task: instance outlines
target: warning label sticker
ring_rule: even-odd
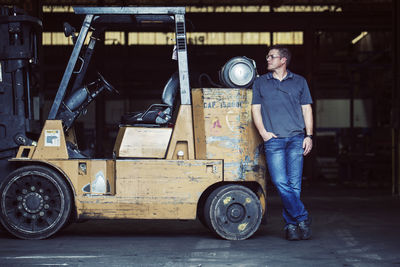
[[[45,142],[44,146],[57,147],[61,146],[60,145],[60,130],[45,130]]]

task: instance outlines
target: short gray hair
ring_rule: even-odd
[[[289,49],[285,46],[281,45],[274,45],[270,47],[269,46],[269,51],[273,49],[274,49],[278,50],[281,57],[285,57],[287,59],[286,64],[288,66],[291,60],[291,53]]]

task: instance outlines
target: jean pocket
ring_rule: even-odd
[[[266,141],[264,141],[264,145],[265,144],[272,142],[270,141],[276,138],[272,137]]]

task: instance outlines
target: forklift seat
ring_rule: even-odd
[[[178,92],[179,86],[179,73],[175,72],[170,78],[167,82],[164,88],[162,96],[162,104],[152,104],[147,110],[140,112],[133,112],[123,115],[121,121],[122,125],[136,126],[153,127],[158,127],[166,125],[171,120],[175,101],[176,96]]]

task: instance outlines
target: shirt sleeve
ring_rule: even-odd
[[[302,105],[312,104],[313,103],[309,88],[306,80],[304,78],[303,80],[303,88],[301,96],[300,103]]]
[[[261,104],[262,101],[261,98],[259,86],[259,79],[256,79],[253,84],[252,92],[253,90],[252,99],[252,105],[257,104]]]

